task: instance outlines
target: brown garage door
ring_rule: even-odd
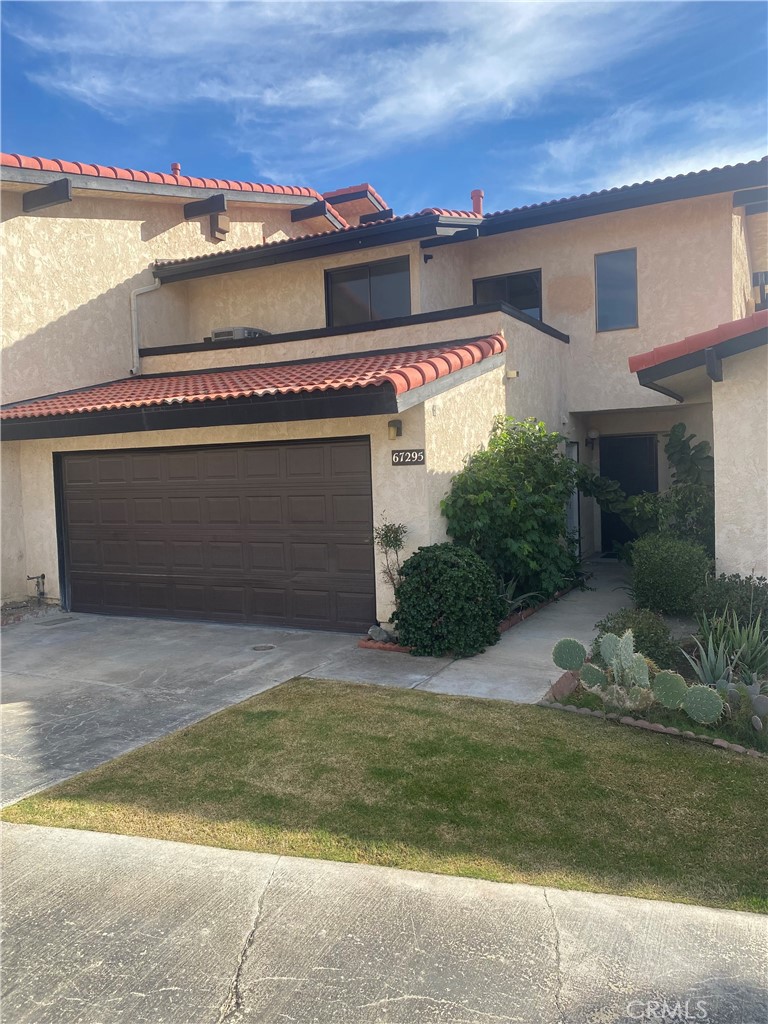
[[[240,621],[321,629],[366,630],[375,619],[370,452],[367,438],[323,442],[77,453],[62,455],[61,476],[64,546],[71,609],[84,612]]]

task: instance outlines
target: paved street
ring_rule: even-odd
[[[495,883],[357,865],[277,857],[111,835],[14,825],[3,825],[5,930],[3,1020],[7,1024],[392,1024],[629,1024],[650,1003],[702,1002],[712,1024],[766,1024],[768,921],[760,916],[633,899]]]

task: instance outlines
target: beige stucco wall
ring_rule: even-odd
[[[0,497],[2,504],[0,512],[0,525],[2,533],[2,570],[0,575],[3,598],[23,598],[30,592],[26,581],[23,520],[21,508],[21,442],[3,442],[0,460]]]
[[[568,410],[574,412],[655,406],[666,401],[639,386],[627,367],[627,357],[711,328],[732,318],[734,307],[734,245],[731,197],[725,194],[657,205],[506,233],[433,250],[436,256],[424,269],[424,276],[456,260],[459,267],[465,267],[463,291],[457,294],[458,302],[470,302],[473,278],[542,268],[543,320],[571,336],[566,388]],[[623,248],[637,248],[639,328],[597,334],[595,324],[594,255]]]
[[[723,361],[723,381],[712,385],[713,417],[715,449],[716,558],[717,572],[768,575],[768,348],[762,347]]]
[[[142,362],[142,373],[151,373],[193,370],[214,367],[269,364],[286,361],[416,346],[427,346],[456,340],[504,333],[509,337],[518,323],[499,311],[458,319],[337,335],[316,339],[303,339],[282,343],[226,349],[202,349],[196,352],[143,357]]]
[[[58,563],[53,470],[53,452],[258,442],[369,435],[371,444],[374,522],[378,524],[384,518],[408,526],[408,553],[442,536],[438,501],[447,486],[448,474],[461,466],[463,458],[487,439],[493,417],[503,406],[502,369],[498,368],[456,387],[451,393],[429,400],[430,430],[425,431],[425,407],[420,404],[396,416],[403,423],[403,435],[390,442],[387,427],[390,416],[381,416],[271,424],[158,431],[7,443],[2,446],[10,452],[6,471],[15,488],[9,491],[8,507],[3,508],[4,541],[6,535],[14,541],[3,548],[3,600],[17,598],[29,592],[21,574],[46,572],[49,597],[59,598]],[[426,466],[392,467],[390,454],[394,448],[426,448]],[[391,595],[380,577],[381,559],[377,573],[378,618],[386,621],[391,613]]]
[[[412,313],[420,312],[420,274],[422,265],[417,241],[283,264],[193,280],[187,286],[189,313],[187,342],[202,341],[213,329],[234,325],[259,327],[274,333],[322,328],[326,326],[325,289],[325,270],[405,256],[410,256]],[[159,336],[148,345],[165,344],[163,337]],[[164,289],[174,289],[179,285],[165,285]]]
[[[183,221],[183,199],[75,192],[73,202],[28,215],[22,213],[22,193],[8,185],[3,189],[0,252],[3,276],[2,345],[3,401],[8,402],[126,376],[132,363],[129,300],[131,290],[154,282],[149,266],[158,259],[197,255],[263,241],[264,237],[281,236],[284,229],[294,233],[289,207],[231,202],[230,207],[231,230],[225,243],[208,241],[208,218]],[[185,285],[138,298],[142,343],[147,344],[150,324],[153,336],[171,344],[188,340]]]

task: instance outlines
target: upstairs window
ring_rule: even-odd
[[[403,257],[396,259],[326,271],[326,302],[328,326],[342,326],[411,315],[409,258]]]
[[[541,269],[505,275],[478,279],[473,282],[474,304],[481,305],[505,302],[531,317],[542,320],[541,282]]]
[[[598,332],[610,331],[638,327],[637,282],[637,252],[635,248],[599,254],[595,256],[596,302],[596,326]]]

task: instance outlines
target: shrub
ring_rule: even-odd
[[[768,629],[768,580],[763,577],[732,575],[722,574],[716,577],[712,576],[706,579],[695,595],[695,609],[709,617],[720,617],[725,615],[727,611],[733,612],[740,623],[747,624],[762,616],[762,629]]]
[[[633,576],[633,596],[637,606],[668,614],[691,614],[695,609],[695,595],[703,585],[710,567],[710,559],[705,549],[699,545],[670,535],[658,534],[648,534],[634,543],[632,554]]]
[[[592,660],[599,659],[599,642],[606,633],[621,635],[630,629],[634,636],[636,649],[660,667],[668,667],[676,665],[678,648],[673,642],[670,629],[658,614],[648,609],[623,608],[607,616],[596,624],[598,633],[592,647]]]
[[[515,578],[519,592],[536,592],[548,598],[576,575],[578,564],[573,545],[567,534],[566,505],[575,487],[576,465],[559,451],[562,436],[547,431],[545,425],[532,419],[521,422],[501,418],[495,425],[487,447],[469,458],[463,470],[454,477],[449,494],[441,504],[449,535],[481,557],[505,585]]]
[[[493,572],[478,555],[466,548],[448,542],[420,548],[403,563],[396,591],[397,610],[392,619],[397,624],[399,643],[412,646],[414,654],[439,656],[450,653],[463,657],[478,653],[499,640],[498,623],[502,614],[502,606]]]

